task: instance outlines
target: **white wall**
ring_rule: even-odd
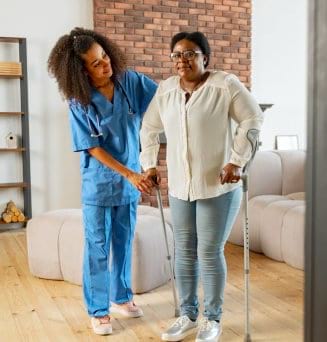
[[[34,0],[25,1],[17,0],[0,0],[0,36],[18,36],[27,38],[29,102],[32,193],[33,215],[35,215],[51,209],[80,206],[79,156],[71,151],[71,146],[66,104],[59,95],[56,83],[47,73],[47,61],[50,50],[60,36],[67,33],[75,26],[93,28],[93,0],[58,0],[54,1]],[[0,111],[20,111],[18,87],[12,81],[0,80]],[[0,154],[0,182],[19,181],[21,176],[21,169],[18,156]],[[4,146],[3,137],[9,130],[19,132],[19,119],[0,119],[0,147]],[[22,198],[17,190],[0,190],[0,211],[9,198],[22,203]],[[0,60],[10,60],[17,54],[8,43],[4,46],[0,46]]]
[[[295,134],[299,136],[300,148],[306,148],[306,104],[307,70],[307,0],[253,0],[252,43],[252,91],[259,103],[271,103],[275,105],[266,111],[265,121],[261,135],[261,139],[263,143],[262,149],[273,149],[275,135],[291,135]]]

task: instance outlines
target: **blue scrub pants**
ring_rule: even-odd
[[[89,316],[97,317],[104,316],[109,314],[110,302],[119,303],[127,302],[132,300],[133,294],[131,288],[131,264],[132,244],[136,221],[137,201],[126,205],[108,207],[104,207],[92,205],[83,205],[83,210],[84,232],[85,238],[83,272],[83,288],[84,298]]]
[[[200,274],[202,282],[204,295],[204,311],[203,316],[211,320],[220,320],[222,313],[223,296],[225,287],[227,270],[224,252],[224,247],[233,225],[235,219],[240,207],[242,193],[241,188],[237,189],[217,197],[192,201],[185,201],[170,196],[170,205],[174,230],[175,248],[175,262],[176,282],[179,294],[181,309],[181,315],[187,315],[191,320],[196,320],[199,314],[198,310],[199,306],[197,291],[199,276]]]

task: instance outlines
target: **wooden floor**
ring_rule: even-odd
[[[89,320],[84,308],[80,287],[61,281],[41,280],[30,275],[27,263],[25,231],[21,230],[16,232],[0,232],[0,341],[8,342],[29,341],[54,341],[58,342],[73,341],[113,341],[117,342],[142,341],[160,341],[160,333],[173,321],[174,307],[169,285],[163,286],[149,293],[135,296],[135,301],[142,306],[145,316],[137,319],[129,319],[116,316],[113,320],[114,335],[104,337],[97,336],[92,333]],[[258,254],[251,254],[251,324],[253,341],[283,341],[287,342],[303,340],[303,272],[292,268],[282,263],[278,263]],[[225,299],[223,322],[223,334],[220,341],[242,341],[244,321],[243,302],[243,267],[242,248],[228,244],[226,253],[229,270]],[[195,341],[193,336],[183,341]]]

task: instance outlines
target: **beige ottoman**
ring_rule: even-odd
[[[35,217],[28,222],[26,230],[27,236],[28,262],[31,273],[37,277],[49,279],[64,280],[80,285],[82,281],[82,271],[84,240],[82,221],[82,213],[80,209],[64,209],[55,211],[51,211]],[[153,207],[139,206],[133,247],[132,262],[132,288],[134,293],[141,293],[149,291],[169,281],[169,268],[161,219],[159,210]],[[173,248],[173,238],[169,211],[165,208],[165,217],[169,246],[172,254]]]

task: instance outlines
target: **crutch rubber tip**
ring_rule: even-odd
[[[249,334],[247,334],[244,339],[245,342],[251,342],[251,338]]]
[[[175,317],[180,317],[180,310],[179,309],[175,309]]]

